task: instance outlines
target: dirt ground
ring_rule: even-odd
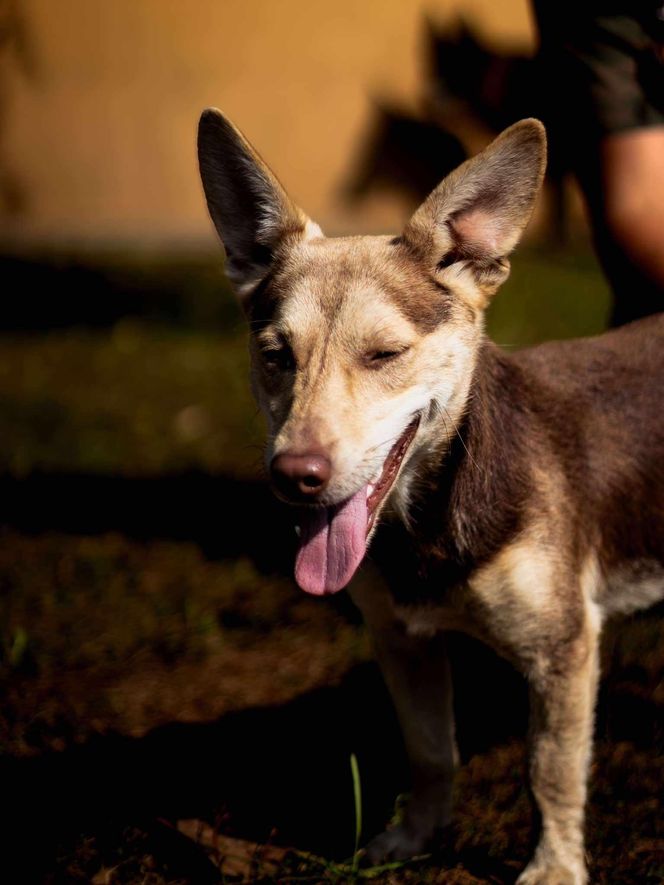
[[[58,533],[34,536],[8,531],[0,539],[0,583],[13,591],[10,622],[32,624],[29,636],[16,629],[3,666],[0,775],[4,786],[4,862],[24,871],[21,880],[61,883],[348,882],[369,876],[379,882],[511,883],[527,857],[534,825],[526,787],[524,752],[526,697],[520,678],[480,645],[458,636],[453,641],[459,741],[464,763],[458,780],[456,821],[435,855],[399,869],[353,871],[355,813],[349,761],[352,752],[359,758],[364,840],[393,815],[395,797],[408,789],[405,760],[393,714],[358,619],[347,599],[328,604],[305,598],[285,578],[260,576],[247,558],[230,563],[206,558],[192,542],[131,541],[116,533],[88,538]],[[664,617],[656,611],[610,626],[604,644],[604,681],[600,700],[587,829],[593,883],[652,883],[664,881],[664,834],[660,817],[664,782]]]

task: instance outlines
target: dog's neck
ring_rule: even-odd
[[[427,515],[428,519],[442,518],[446,521],[445,530],[437,535],[443,539],[443,549],[438,551],[439,555],[475,563],[488,557],[518,530],[523,507],[528,494],[529,481],[524,450],[532,420],[530,383],[518,365],[492,343],[486,339],[481,345],[463,419],[435,473],[434,511]]]
[[[412,486],[408,517],[400,526],[392,525],[376,540],[376,557],[383,559],[393,541],[407,530],[409,547],[421,573],[445,569],[461,580],[476,566],[487,559],[518,532],[531,481],[526,466],[525,441],[532,426],[532,392],[529,380],[518,365],[489,341],[483,341],[480,347],[464,413],[450,439],[449,426],[441,418],[440,437],[445,442],[423,467]]]

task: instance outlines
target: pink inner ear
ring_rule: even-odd
[[[460,214],[453,222],[454,230],[463,242],[481,249],[492,254],[500,254],[499,243],[503,233],[502,227],[498,218],[488,212],[481,209],[472,209]]]

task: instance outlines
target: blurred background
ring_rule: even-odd
[[[425,3],[370,0],[364,3],[240,0],[196,1],[184,10],[179,3],[160,0],[121,0],[108,4],[69,0],[55,8],[48,0],[2,0],[2,127],[3,235],[22,244],[171,246],[205,249],[214,246],[207,217],[202,211],[192,132],[203,106],[220,106],[256,142],[299,202],[334,233],[365,229],[372,210],[349,210],[339,198],[339,186],[357,161],[377,98],[417,114],[434,86],[426,54],[427,28],[454,22],[461,10],[478,24],[478,34],[505,48],[533,49],[535,37],[524,0]],[[374,210],[372,226],[390,230],[404,219],[394,198]]]
[[[304,596],[291,582],[291,525],[262,481],[262,425],[248,394],[245,329],[223,276],[223,258],[205,208],[195,157],[195,130],[201,109],[221,107],[258,147],[297,202],[331,234],[395,231],[442,176],[520,116],[545,116],[532,57],[537,43],[526,0],[336,1],[174,0],[0,0],[0,744],[3,791],[3,863],[22,871],[12,882],[109,882],[304,881],[344,881],[347,871],[281,849],[284,844],[338,859],[352,854],[354,823],[349,754],[357,753],[364,786],[365,835],[380,828],[407,779],[400,740],[358,616],[343,595],[323,604]],[[664,663],[660,620],[642,616],[606,641],[607,675],[600,708],[600,743],[589,839],[601,882],[662,882],[662,834],[657,829]],[[509,882],[527,855],[531,829],[523,774],[524,688],[514,674],[480,647],[459,638],[459,733],[463,756],[458,827],[449,854],[429,869],[391,872],[389,881]],[[504,347],[600,331],[607,323],[611,298],[592,252],[579,196],[563,162],[554,156],[547,185],[509,281],[490,311],[489,332]]]

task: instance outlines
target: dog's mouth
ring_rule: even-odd
[[[295,577],[298,584],[305,591],[316,595],[331,594],[346,587],[365,556],[367,537],[373,526],[380,504],[385,500],[397,477],[406,454],[418,429],[421,415],[418,413],[391,448],[384,462],[380,475],[375,482],[367,483],[347,500],[333,506],[308,508],[300,513],[299,542],[295,565]]]

